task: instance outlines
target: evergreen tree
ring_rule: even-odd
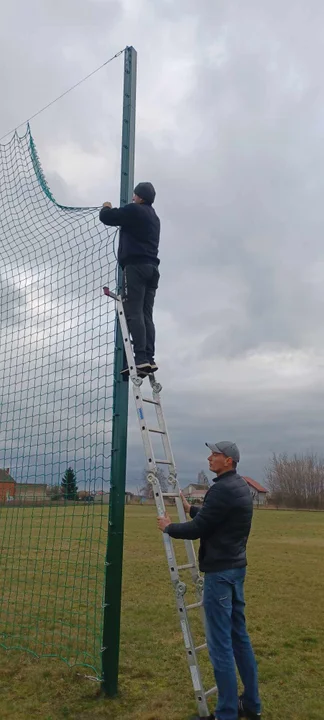
[[[62,492],[64,499],[69,500],[77,500],[77,494],[78,488],[76,482],[76,475],[73,469],[70,467],[66,470],[62,479],[61,486]]]

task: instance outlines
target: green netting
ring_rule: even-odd
[[[5,145],[0,145],[0,261],[1,296],[0,303],[0,395],[1,401],[0,462],[0,644],[6,648],[20,648],[41,656],[57,656],[71,665],[83,665],[93,669],[96,677],[100,677],[100,655],[102,631],[104,567],[108,519],[108,504],[111,446],[115,313],[102,292],[103,284],[115,287],[116,264],[114,249],[115,232],[109,234],[98,218],[98,209],[64,207],[56,203],[46,183],[29,129],[23,138],[16,135]],[[74,471],[81,500],[61,498],[61,478],[69,467]]]

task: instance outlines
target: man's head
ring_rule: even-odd
[[[210,470],[218,476],[227,471],[235,469],[240,459],[240,455],[239,450],[236,444],[230,441],[223,441],[216,443],[206,443],[206,446],[212,451],[208,458]]]
[[[153,204],[155,199],[156,193],[153,185],[149,182],[142,182],[137,185],[134,190],[133,202],[137,204],[143,204],[143,203],[151,205]]]

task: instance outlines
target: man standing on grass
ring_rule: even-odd
[[[125,314],[128,326],[133,342],[136,368],[138,373],[141,377],[154,372],[158,369],[154,359],[155,349],[155,327],[153,321],[153,309],[155,296],[159,281],[159,264],[158,253],[160,234],[160,221],[152,206],[156,195],[153,185],[149,182],[143,182],[138,184],[134,191],[133,202],[119,208],[113,208],[110,202],[104,203],[98,218],[107,226],[120,226],[120,236],[117,260],[123,271],[122,295]],[[122,373],[128,376],[128,369],[125,365]]]
[[[261,720],[261,707],[258,689],[257,667],[245,621],[244,583],[247,563],[246,546],[251,527],[253,504],[249,488],[245,480],[235,471],[241,455],[234,442],[224,441],[213,444],[205,443],[212,453],[208,457],[210,470],[216,474],[213,486],[208,490],[201,508],[192,506],[182,497],[184,508],[193,520],[183,523],[172,523],[170,517],[158,518],[158,528],[173,538],[193,540],[200,538],[199,559],[200,570],[205,573],[203,600],[206,618],[206,632],[209,655],[213,666],[218,692],[218,701],[215,713],[202,720],[236,720],[240,717],[256,720]],[[235,663],[245,689],[242,696],[238,698]]]

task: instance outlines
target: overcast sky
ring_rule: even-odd
[[[324,141],[323,42],[324,5],[320,0],[244,0],[206,0],[198,5],[191,0],[103,0],[15,1],[1,4],[0,67],[1,106],[0,136],[10,130],[126,45],[132,45],[138,50],[136,181],[151,180],[157,189],[156,209],[161,218],[161,283],[156,303],[157,351],[164,402],[182,485],[195,478],[200,469],[207,469],[205,441],[232,439],[238,442],[242,455],[241,472],[261,481],[271,452],[323,451],[324,359],[323,303],[324,299]],[[62,204],[96,206],[107,200],[118,204],[123,60],[121,56],[30,124],[46,176],[56,200]],[[135,485],[144,463],[131,397],[128,467],[129,486]]]

